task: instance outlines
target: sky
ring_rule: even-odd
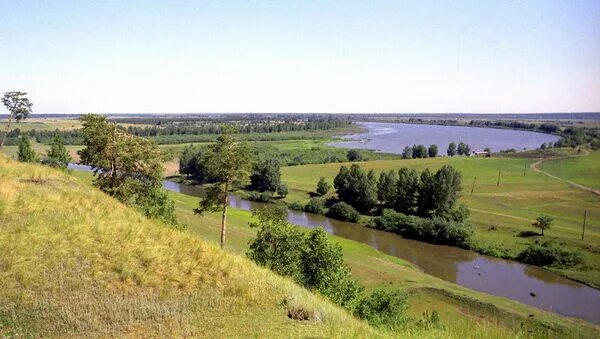
[[[571,112],[600,111],[600,0],[474,1],[179,1],[28,1],[0,0],[0,92],[18,90],[27,92],[36,113],[217,112],[278,112],[471,113]]]

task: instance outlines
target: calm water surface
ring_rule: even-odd
[[[350,135],[342,137],[350,141],[334,142],[328,144],[336,147],[370,149],[382,152],[401,154],[403,149],[414,144],[422,144],[426,146],[437,144],[439,148],[439,153],[445,155],[448,144],[453,141],[457,143],[462,142],[469,144],[473,151],[481,151],[488,146],[493,151],[512,149],[520,150],[529,149],[536,149],[543,143],[558,141],[557,136],[535,132],[475,127],[449,126],[393,123],[359,122],[356,124],[367,129],[366,133]]]
[[[331,234],[366,244],[382,252],[408,261],[419,267],[426,273],[459,285],[490,294],[509,298],[542,309],[564,315],[581,318],[596,323],[600,323],[600,291],[536,267],[502,259],[486,256],[470,251],[448,246],[430,244],[403,238],[398,235],[369,228],[356,224],[339,221],[318,215],[288,209],[288,219],[291,224],[311,228],[321,226]],[[204,195],[201,187],[177,183],[170,181],[164,181],[164,186],[167,190],[198,197]],[[230,205],[235,208],[250,210],[263,204],[242,199],[232,195],[230,199]],[[88,166],[70,164],[68,167],[79,170],[90,170]],[[529,294],[534,292],[535,298]]]

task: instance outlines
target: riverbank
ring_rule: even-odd
[[[421,170],[425,168],[436,169],[444,165],[452,165],[463,173],[463,195],[459,200],[468,206],[471,212],[470,220],[476,227],[474,239],[480,249],[484,249],[486,254],[500,257],[513,258],[530,244],[539,241],[553,240],[568,249],[581,252],[584,256],[584,264],[569,268],[549,268],[555,272],[593,287],[600,287],[600,197],[580,189],[566,182],[555,179],[534,171],[529,167],[539,158],[529,157],[524,153],[522,158],[518,153],[507,157],[478,158],[474,157],[450,157],[393,161],[376,161],[360,163],[362,167],[380,172],[392,169],[396,170],[403,166]],[[307,203],[320,177],[324,177],[331,184],[341,164],[325,164],[282,168],[282,180],[288,184],[290,192],[285,200],[289,203],[296,202],[303,204]],[[555,217],[555,226],[543,237],[537,236],[531,224],[541,213]],[[584,212],[587,213],[585,241],[581,241],[581,230]],[[590,157],[596,158],[600,157],[600,151],[591,152]],[[591,160],[586,163],[594,164],[597,160]],[[591,177],[594,171],[588,171]],[[593,180],[582,177],[581,180]]]

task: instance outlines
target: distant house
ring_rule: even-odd
[[[471,156],[488,157],[490,157],[490,153],[485,151],[471,151],[473,152],[469,155]]]

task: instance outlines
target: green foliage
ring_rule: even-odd
[[[25,92],[14,91],[10,92],[5,92],[1,100],[3,104],[9,112],[9,116],[7,122],[6,128],[1,141],[0,142],[0,150],[2,149],[5,143],[7,137],[10,131],[10,127],[12,119],[15,119],[16,121],[20,121],[28,117],[28,116],[32,111],[32,107],[33,105],[26,96],[28,94]]]
[[[267,267],[281,275],[292,277],[295,281],[309,289],[314,290],[342,306],[348,308],[352,306],[362,292],[362,288],[350,273],[350,268],[344,263],[340,245],[330,243],[326,232],[321,227],[310,231],[306,236],[296,228],[286,222],[285,210],[278,211],[279,207],[269,207],[252,211],[255,219],[249,226],[260,228],[255,238],[250,241],[250,248],[246,255],[260,265]]]
[[[424,145],[420,144],[418,145],[413,145],[412,150],[413,150],[413,154],[412,157],[415,158],[427,158],[428,156],[428,150]]]
[[[31,145],[29,138],[25,136],[23,136],[20,140],[18,147],[17,159],[21,162],[36,162],[37,158],[37,156]]]
[[[418,172],[415,169],[403,167],[398,172],[398,179],[396,188],[396,192],[394,208],[398,211],[407,214],[412,214],[416,213],[416,207],[418,194],[420,185]]]
[[[414,148],[407,146],[403,149],[402,154],[402,159],[412,159],[413,157],[413,149]]]
[[[245,197],[247,200],[265,203],[270,202],[272,197],[272,193],[267,191],[263,192],[251,191],[246,194]]]
[[[547,266],[568,267],[580,264],[583,262],[583,258],[580,253],[569,251],[561,248],[549,241],[540,244],[536,241],[533,245],[532,243],[517,256],[517,260],[529,264],[540,266]]]
[[[252,173],[250,177],[250,188],[253,190],[257,190],[262,192],[267,191],[277,191],[280,184],[280,168],[279,161],[273,158],[269,158],[254,163]]]
[[[405,316],[405,312],[408,307],[407,299],[407,295],[397,290],[390,291],[381,289],[377,289],[370,295],[361,299],[358,303],[354,312],[357,317],[366,320],[370,324],[374,326],[386,328],[392,330],[396,330],[406,324],[407,320]]]
[[[351,275],[349,267],[344,263],[341,248],[338,244],[332,244],[327,237],[327,233],[320,227],[311,231],[305,240],[306,246],[302,256],[302,284],[306,287],[317,291],[343,307],[350,308],[359,296],[363,289]]]
[[[281,182],[277,188],[277,193],[280,197],[285,198],[289,192],[288,189],[288,187],[286,183]]]
[[[141,210],[146,216],[159,219],[170,224],[176,224],[174,204],[162,188],[163,169],[162,164],[162,154],[156,145],[148,140],[119,132],[114,125],[107,122],[106,117],[90,114],[81,117],[84,126],[82,132],[86,147],[78,152],[82,163],[89,165],[93,168],[96,177],[94,184],[107,193],[130,205],[134,206]]]
[[[193,145],[189,145],[184,148],[181,155],[179,159],[179,172],[184,175],[189,176],[199,182],[209,182],[211,181],[206,168],[203,161],[203,157],[202,157],[205,152],[204,148],[198,147],[194,147]]]
[[[450,156],[455,156],[457,153],[457,147],[455,142],[451,142],[448,147],[447,150],[447,155]]]
[[[317,183],[316,192],[318,195],[322,196],[326,195],[329,191],[331,187],[329,183],[326,182],[324,177],[321,177]]]
[[[330,207],[329,212],[328,210],[327,216],[336,219],[344,221],[354,222],[358,222],[360,219],[360,215],[358,211],[357,211],[351,206],[343,202],[338,202]]]
[[[52,141],[50,149],[47,152],[47,156],[44,163],[56,168],[65,169],[71,160],[71,158],[63,143],[62,139],[59,135],[55,135]]]
[[[264,266],[281,275],[291,277],[297,281],[302,281],[302,275],[301,258],[305,249],[304,235],[294,226],[286,222],[287,213],[285,209],[277,205],[269,205],[262,208],[253,210],[254,221],[250,223],[251,227],[259,228],[255,238],[250,241],[247,256],[258,264]]]
[[[362,161],[363,159],[362,155],[359,151],[355,149],[352,149],[347,152],[347,157],[348,161],[353,162]]]
[[[297,201],[293,201],[289,203],[288,204],[288,208],[292,209],[293,210],[301,211],[305,208],[304,207],[300,202],[296,200]]]
[[[457,154],[460,155],[466,156],[470,155],[471,151],[471,149],[469,145],[462,142],[461,141],[458,145],[457,150]]]
[[[553,219],[551,216],[545,215],[542,214],[541,216],[537,217],[535,222],[532,225],[532,226],[541,230],[541,235],[544,235],[544,230],[550,229],[552,227]]]
[[[474,231],[472,225],[465,223],[450,221],[437,217],[430,219],[407,215],[397,212],[391,209],[385,209],[380,216],[373,219],[373,223],[370,226],[374,228],[396,233],[406,237],[433,243],[458,246],[458,247],[469,248],[471,244],[471,239]]]
[[[438,146],[436,144],[432,144],[428,149],[428,156],[431,157],[436,157],[438,154]]]
[[[427,329],[429,330],[441,327],[441,323],[439,315],[437,311],[430,312],[426,310],[426,311],[423,312],[422,319],[417,322],[417,326],[421,328]]]
[[[428,169],[424,170],[421,175],[421,182],[417,202],[419,214],[424,217],[431,216],[445,217],[452,212],[459,197],[462,189],[461,183],[462,179],[461,173],[451,166],[445,165],[434,174],[432,176]]]
[[[349,169],[345,166],[341,167],[338,174],[334,180],[334,185],[339,199],[351,205],[360,211],[367,212],[373,209],[377,204],[377,181],[373,171],[367,173],[357,164],[352,164]]]
[[[309,200],[309,201],[304,207],[304,211],[310,213],[318,214],[322,214],[324,213],[325,205],[325,199],[321,197],[314,197]]]
[[[387,207],[393,206],[397,195],[398,177],[395,171],[391,170],[388,172],[381,172],[377,184],[377,195],[378,199],[382,206]]]

